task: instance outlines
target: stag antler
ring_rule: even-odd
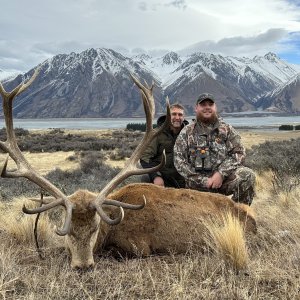
[[[5,118],[7,137],[5,142],[0,141],[0,148],[14,160],[17,166],[17,170],[9,171],[7,168],[8,156],[0,168],[0,176],[10,178],[24,177],[33,182],[45,190],[55,198],[53,202],[53,198],[43,206],[29,210],[24,205],[23,211],[28,214],[34,214],[42,212],[62,204],[66,210],[66,215],[65,222],[62,229],[57,229],[56,232],[60,235],[65,235],[69,233],[71,223],[72,213],[74,206],[67,196],[63,193],[55,186],[45,178],[36,172],[25,158],[17,145],[13,124],[12,105],[14,98],[30,86],[39,73],[39,69],[36,69],[32,77],[25,83],[23,82],[12,91],[10,93],[6,92],[0,82],[0,93],[3,99],[3,110]],[[142,85],[137,78],[131,75],[132,79],[139,88],[141,92],[146,118],[146,132],[142,140],[128,161],[124,169],[113,178],[104,188],[97,197],[95,201],[92,205],[104,221],[112,225],[120,223],[124,216],[123,208],[132,209],[140,209],[144,207],[146,199],[143,195],[144,202],[140,205],[134,205],[120,202],[115,200],[107,199],[107,195],[114,189],[124,180],[132,175],[139,175],[157,171],[165,164],[165,155],[159,165],[155,167],[147,169],[141,169],[136,166],[141,155],[154,137],[168,126],[170,121],[170,112],[168,100],[167,101],[167,116],[165,124],[158,129],[153,129],[152,121],[155,114],[155,106],[153,94],[154,83],[150,87],[146,84]],[[106,213],[102,209],[103,204],[120,207],[120,215],[115,219],[110,219]]]
[[[12,178],[24,177],[33,182],[51,194],[55,199],[57,200],[37,209],[29,210],[24,205],[23,210],[26,213],[38,213],[59,205],[64,205],[66,209],[66,218],[62,229],[57,229],[56,232],[60,235],[64,235],[68,233],[70,227],[73,205],[61,191],[45,178],[37,173],[31,166],[18,147],[14,131],[13,122],[12,106],[14,98],[17,96],[31,85],[39,73],[39,68],[37,68],[31,78],[26,83],[24,82],[20,83],[17,87],[10,92],[7,93],[0,82],[0,93],[3,99],[3,110],[5,119],[7,138],[5,142],[0,141],[0,148],[12,158],[16,164],[17,169],[12,171],[7,170],[7,165],[8,157],[5,161],[1,168],[2,170],[0,175],[3,177]]]
[[[102,204],[114,205],[116,206],[133,209],[140,209],[144,207],[146,199],[143,195],[144,203],[140,205],[133,205],[127,204],[114,200],[107,199],[108,194],[114,190],[119,184],[127,178],[133,175],[140,175],[157,171],[165,164],[165,155],[163,155],[161,163],[159,165],[152,168],[142,169],[137,167],[137,164],[142,154],[153,139],[155,137],[169,125],[170,119],[170,111],[169,102],[167,99],[167,115],[166,122],[159,129],[153,129],[152,121],[155,114],[155,105],[153,91],[154,83],[150,87],[146,82],[143,86],[135,76],[131,75],[133,80],[140,90],[142,96],[143,104],[146,116],[146,131],[144,137],[127,162],[125,166],[103,189],[99,194],[94,202],[94,206],[101,218],[110,224],[117,224],[122,220],[123,216],[115,220],[111,220],[103,210],[102,208]]]

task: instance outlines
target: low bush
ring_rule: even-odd
[[[294,139],[282,141],[267,141],[264,143],[252,146],[252,148],[247,151],[246,164],[247,165],[257,171],[262,171],[272,169],[284,168],[288,174],[300,174],[300,157],[299,153],[300,145],[300,138],[297,139]]]
[[[146,130],[146,123],[130,123],[126,125],[126,129],[130,131],[138,131],[145,132]],[[155,124],[153,124],[153,128],[155,128],[158,126]]]
[[[35,133],[30,133],[29,131],[22,129],[18,129],[16,132],[17,141],[21,151],[28,151],[32,153],[41,152],[71,151],[98,151],[103,150],[110,151],[118,148],[126,144],[131,153],[136,147],[141,139],[142,139],[143,133],[139,132],[132,132],[125,130],[113,131],[113,133],[106,136],[101,136],[101,138],[77,134],[66,134],[62,129],[54,129],[43,134]],[[4,129],[0,129],[0,140],[2,141],[6,140],[6,133]]]
[[[286,130],[287,131],[294,130],[294,126],[292,125],[280,125],[279,128],[279,130]]]
[[[16,137],[27,136],[29,136],[30,132],[28,130],[21,128],[15,128],[14,132],[15,132]],[[6,141],[6,129],[3,127],[4,128],[0,129],[0,140],[4,141],[5,139]]]
[[[136,131],[138,130],[144,132],[146,131],[146,123],[130,123],[126,125],[126,129],[129,130]]]
[[[300,184],[300,157],[299,153],[300,145],[300,138],[283,141],[276,141],[272,142],[268,141],[262,144],[253,146],[250,151],[247,152],[246,165],[258,172],[262,172],[268,170],[272,170],[272,183],[276,193],[280,191],[278,190],[289,192]]]

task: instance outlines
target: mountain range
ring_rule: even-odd
[[[197,52],[186,55],[174,52],[170,52],[160,57],[153,57],[146,54],[141,54],[129,57],[110,49],[99,48],[95,49],[91,48],[79,53],[62,54],[54,56],[40,64],[40,73],[31,86],[15,99],[13,113],[15,118],[67,118],[90,117],[140,117],[144,115],[141,98],[139,91],[134,85],[130,75],[134,74],[143,82],[154,83],[154,93],[157,115],[165,112],[165,97],[169,97],[171,103],[178,102],[185,106],[188,114],[192,116],[197,96],[204,92],[213,93],[217,101],[219,112],[227,113],[251,111],[268,111],[290,113],[300,113],[300,66],[287,63],[272,53],[252,58],[242,58]],[[33,69],[25,73],[8,77],[0,69],[0,78],[7,91],[11,90],[20,82],[27,79],[33,73]],[[0,116],[4,113],[0,108]]]

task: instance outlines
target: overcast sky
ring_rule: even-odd
[[[198,49],[203,52],[216,53],[228,56],[241,56],[252,57],[256,55],[263,55],[270,51],[274,52],[281,58],[293,63],[300,63],[300,0],[141,0],[19,0],[0,0],[1,13],[0,20],[0,70],[16,70],[27,71],[48,58],[58,54],[74,52],[80,52],[88,48],[98,48],[103,47],[117,49],[125,48],[134,53],[138,53],[142,49],[153,52],[162,49],[177,51],[196,44]]]

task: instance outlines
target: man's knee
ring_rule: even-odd
[[[238,181],[246,184],[246,186],[253,187],[254,187],[256,178],[256,176],[253,170],[247,167],[241,167],[236,170],[236,176],[239,180]]]
[[[255,192],[255,181],[256,177],[254,171],[249,168],[245,167],[240,167],[242,168],[238,169],[236,173],[238,185],[235,189],[232,199],[235,201],[247,204],[247,205],[251,205]]]

